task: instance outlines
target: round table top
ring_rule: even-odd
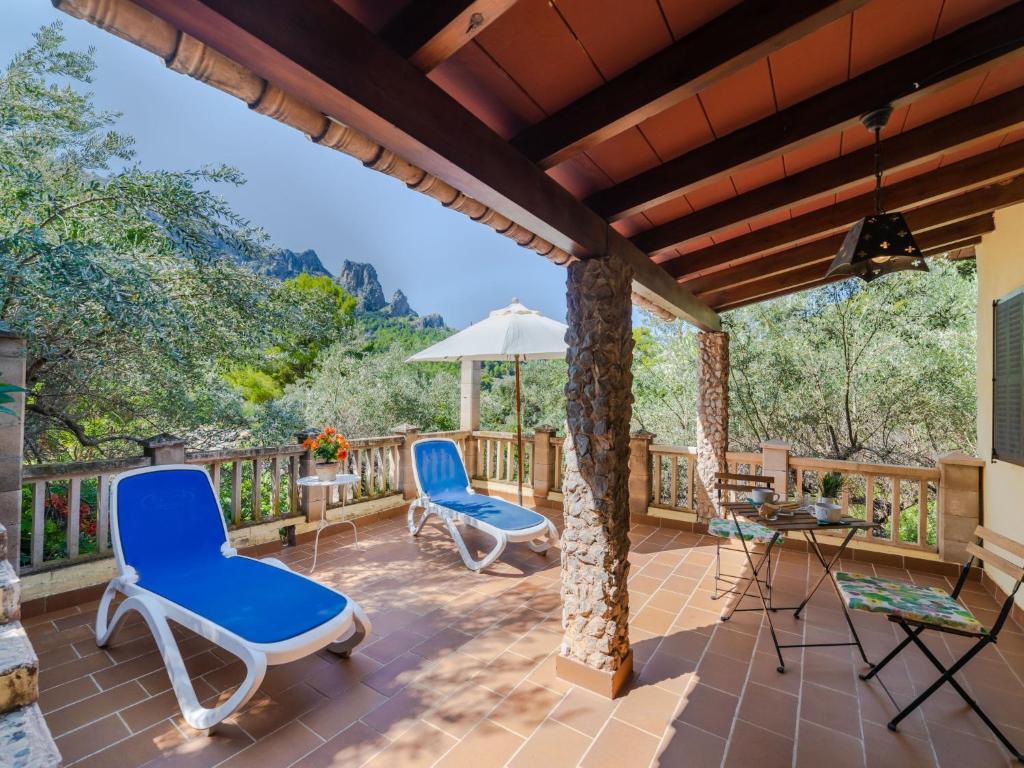
[[[321,480],[317,475],[301,477],[296,481],[298,485],[307,486],[324,486],[347,485],[355,483],[359,481],[360,477],[354,474],[345,474],[339,473],[333,479],[327,480]]]

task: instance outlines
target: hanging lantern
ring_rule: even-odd
[[[882,205],[882,183],[880,130],[886,125],[892,112],[891,104],[864,115],[861,122],[875,134],[875,213],[862,219],[851,229],[826,273],[826,277],[838,276],[859,277],[868,282],[889,273],[908,270],[928,271],[927,265],[902,214],[898,212],[886,213]]]

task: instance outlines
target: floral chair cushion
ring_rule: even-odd
[[[722,538],[739,538],[759,544],[766,544],[770,542],[775,532],[766,526],[756,522],[744,520],[739,521],[737,531],[737,524],[731,520],[719,517],[710,518],[708,526],[709,534]]]
[[[915,585],[895,580],[858,574],[839,572],[835,577],[848,608],[892,615],[912,621],[941,626],[968,632],[983,633],[988,632],[968,609],[951,597],[946,591],[936,587]]]

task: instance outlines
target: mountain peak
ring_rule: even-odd
[[[335,280],[344,290],[357,299],[359,311],[381,311],[385,306],[384,294],[375,269],[372,264],[355,262],[346,259],[343,263],[341,270]]]

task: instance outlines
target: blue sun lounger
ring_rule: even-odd
[[[413,536],[418,535],[429,516],[436,515],[443,521],[454,540],[467,567],[474,571],[479,571],[491,564],[500,556],[509,542],[527,542],[533,551],[543,554],[558,537],[557,529],[546,517],[524,507],[493,497],[476,494],[472,488],[456,443],[447,438],[433,438],[416,441],[412,447],[414,474],[419,495],[408,509],[408,527]],[[495,538],[496,545],[480,560],[473,559],[459,530],[459,524],[474,527]],[[416,508],[424,510],[418,521],[415,516]]]
[[[257,560],[239,555],[230,545],[224,519],[210,478],[200,466],[168,465],[128,471],[114,477],[109,495],[112,542],[119,575],[110,582],[100,602],[96,623],[97,645],[106,646],[131,610],[141,614],[155,637],[184,718],[194,728],[207,731],[245,704],[260,686],[268,665],[288,663],[326,648],[346,658],[370,633],[370,623],[360,606],[341,593],[289,569],[283,562],[272,558]],[[247,670],[244,680],[227,700],[213,708],[204,708],[198,700],[168,620],[175,621],[240,658]],[[118,592],[125,596],[108,622],[112,601]]]

